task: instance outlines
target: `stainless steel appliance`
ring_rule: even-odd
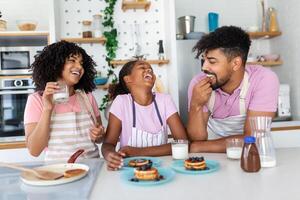
[[[35,58],[36,54],[37,56],[43,48],[43,46],[32,46],[24,47],[26,46],[22,47],[0,47],[0,75],[14,75],[19,74],[17,75],[24,74],[30,74],[29,67],[33,62]]]
[[[290,97],[290,86],[287,84],[280,84],[280,86],[278,100],[277,116],[275,117],[274,121],[280,121],[291,120],[291,114]]]
[[[16,78],[18,79],[10,78],[0,78],[0,142],[5,141],[20,141],[24,140],[24,126],[23,119],[24,111],[28,95],[34,92],[34,86],[31,78]]]

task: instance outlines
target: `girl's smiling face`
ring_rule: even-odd
[[[126,83],[129,87],[133,85],[138,86],[146,86],[151,88],[153,87],[156,80],[156,77],[151,66],[151,65],[146,62],[142,61],[138,61],[133,68],[130,75],[125,76],[124,79]]]
[[[62,79],[66,82],[68,86],[73,86],[77,84],[83,75],[84,73],[83,63],[82,59],[82,55],[71,55],[66,59],[62,73]]]

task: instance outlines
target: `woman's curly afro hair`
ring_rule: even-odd
[[[36,57],[35,60],[31,66],[31,69],[33,73],[32,77],[35,84],[36,88],[35,90],[41,92],[45,89],[47,82],[53,82],[57,81],[57,79],[61,77],[64,66],[66,59],[73,55],[82,55],[82,61],[83,65],[82,66],[84,69],[84,73],[80,80],[74,87],[74,89],[80,89],[86,92],[90,92],[94,90],[96,86],[93,81],[96,74],[95,66],[96,65],[92,58],[86,53],[84,49],[73,43],[65,41],[59,41],[61,42],[54,43],[45,47],[39,56]]]
[[[209,34],[202,37],[193,48],[193,52],[195,51],[197,52],[196,57],[197,59],[203,53],[207,52],[211,50],[219,49],[224,53],[226,57],[230,60],[235,57],[239,56],[243,59],[243,64],[245,64],[247,59],[248,54],[251,43],[251,41],[248,34],[240,28],[239,27],[231,26],[223,26],[210,33]]]

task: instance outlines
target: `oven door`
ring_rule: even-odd
[[[27,90],[4,90],[0,91],[0,141],[19,141],[24,140],[24,122],[23,120],[25,107],[27,100],[29,94],[33,93],[33,89],[29,89]]]

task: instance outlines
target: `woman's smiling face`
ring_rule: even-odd
[[[68,86],[73,86],[77,84],[81,78],[83,76],[84,72],[82,57],[81,55],[70,55],[66,60],[64,66],[64,68],[62,72],[62,79],[66,82]]]

